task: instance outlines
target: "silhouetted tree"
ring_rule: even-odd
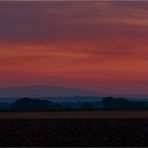
[[[84,102],[81,107],[82,109],[87,110],[93,109],[94,107],[93,103],[89,102]]]
[[[61,110],[62,108],[62,107],[59,103],[55,103],[53,106],[53,110]]]
[[[142,109],[146,108],[144,109],[148,108],[148,106],[147,102],[141,101],[136,101],[138,102],[132,101],[130,101],[126,99],[122,98],[107,97],[105,97],[104,99],[103,97],[102,103],[105,108],[118,109],[128,109],[126,108],[131,109]]]
[[[133,106],[134,104],[134,102],[128,100],[123,98],[117,98],[114,103],[115,103],[115,107],[118,108],[128,108]]]
[[[103,97],[102,103],[105,108],[113,108],[114,106],[115,98],[111,97],[105,97],[104,99]]]
[[[12,102],[11,109],[11,110],[18,111],[38,111],[42,110],[40,111],[48,110],[52,109],[52,103],[50,101],[37,99],[26,98],[27,97],[20,99],[13,103]]]

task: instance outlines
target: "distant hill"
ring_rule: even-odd
[[[34,86],[18,87],[12,87],[4,88],[0,88],[0,98],[5,97],[3,98],[17,97],[15,98],[24,97],[49,97],[47,96],[54,97],[59,97],[76,96],[98,96],[99,94],[95,93],[97,92],[83,90],[79,89],[72,88],[60,87],[56,87],[40,85],[36,85],[38,86]]]

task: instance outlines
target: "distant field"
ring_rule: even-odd
[[[98,146],[105,147],[109,146],[116,147],[130,146],[135,147],[140,146],[148,146],[148,139],[147,141],[148,133],[148,111],[80,111],[72,111],[70,112],[0,112],[0,147],[33,147],[51,147],[49,146],[56,147],[70,147],[74,146],[79,147]]]
[[[119,118],[148,118],[148,111],[70,111],[66,112],[66,111],[64,112],[0,112],[0,119],[102,119]]]
[[[71,146],[80,147],[86,147],[90,146],[91,147],[95,146],[100,147],[98,146],[105,147],[109,146],[112,147],[131,147],[129,146],[135,147],[139,146],[140,147],[144,146],[147,147],[148,145],[148,119],[0,119],[0,147],[58,147],[73,147]]]

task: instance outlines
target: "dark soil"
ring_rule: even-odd
[[[102,147],[113,146],[111,147],[118,146],[130,146],[134,147],[141,146],[148,146],[148,119],[46,119],[23,119],[25,120],[19,119],[0,119],[0,146],[26,147],[31,146],[35,147],[58,146],[85,146],[98,146]]]

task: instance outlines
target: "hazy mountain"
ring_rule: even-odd
[[[0,88],[0,98],[5,97],[5,98],[8,97],[17,97],[15,98],[24,97],[49,97],[47,96],[53,97],[66,96],[64,97],[69,96],[97,96],[99,95],[95,92],[89,91],[78,89],[71,88],[59,87],[46,86],[42,85],[37,85],[39,86],[34,86],[18,87],[12,87],[4,88]]]

